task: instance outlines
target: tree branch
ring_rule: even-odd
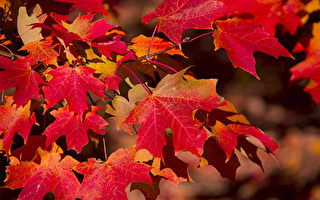
[[[17,57],[22,59],[25,57],[20,55],[14,54],[12,54],[8,52],[0,50],[0,56],[3,56],[9,58]]]

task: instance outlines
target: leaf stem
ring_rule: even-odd
[[[138,58],[139,61],[144,60],[145,60],[148,58],[146,57],[151,58],[155,56],[163,53],[174,48],[178,47],[178,45],[174,45],[172,46],[171,46],[167,48],[154,53],[147,55],[149,56],[145,55],[143,56]]]
[[[11,50],[9,48],[2,44],[0,44],[0,46],[4,47],[6,49],[10,52],[10,56],[13,57],[15,56]]]
[[[107,153],[106,144],[105,135],[101,136],[103,137],[103,144],[104,152],[105,160],[106,162],[108,158]]]
[[[4,91],[5,90],[1,91],[1,105],[4,104]]]
[[[21,59],[22,59],[25,57],[20,55],[14,54],[13,54],[0,50],[0,55],[5,57],[9,58],[13,59],[11,58],[17,57]]]
[[[34,70],[42,64],[42,62],[38,63],[35,67],[34,65],[33,69]]]
[[[192,40],[190,40],[186,42],[191,42],[197,39],[210,34],[213,34],[213,31],[210,32],[206,33],[205,33],[191,39]]]
[[[147,60],[151,63],[160,65],[165,67],[171,70],[176,73],[178,72],[178,71],[171,67],[165,64],[155,61],[149,59]]]
[[[123,66],[135,77],[142,86],[148,93],[150,95],[152,95],[151,91],[148,89],[147,88],[138,77],[131,69],[124,65],[121,66]]]
[[[180,45],[175,44],[167,48],[151,54],[149,54],[149,49],[147,53],[147,54],[141,57],[136,58],[140,61],[142,60],[146,60],[150,59],[149,60],[153,57],[163,53],[174,48],[178,47]],[[210,32],[206,33],[205,33],[195,37],[191,39],[188,37],[184,38],[181,43],[181,44],[194,41],[195,40],[202,37],[213,33],[213,31]]]
[[[147,54],[147,58],[148,57],[152,44],[153,39],[157,29],[158,25],[156,25],[153,32],[149,45],[147,52],[146,56]]]

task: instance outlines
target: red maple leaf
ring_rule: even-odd
[[[131,40],[132,45],[129,46],[129,48],[133,50],[138,57],[146,56],[151,39],[151,37],[147,37],[141,34],[142,35],[140,35],[136,37]],[[155,37],[153,37],[152,44],[151,48],[149,50],[149,54],[152,54],[171,47],[173,46],[173,43],[172,43],[161,38]],[[175,55],[175,54],[179,55],[184,56],[183,52],[179,49],[175,48],[173,48],[163,52],[170,55]]]
[[[87,64],[87,66],[91,68],[97,70],[93,73],[101,75],[98,78],[105,84],[107,90],[108,89],[113,89],[118,91],[119,89],[119,84],[122,79],[119,77],[117,73],[118,67],[117,63],[112,61],[108,59],[104,56],[103,55],[100,57],[96,55],[92,49],[88,49],[87,51],[86,49],[87,60],[90,60]],[[98,58],[99,62],[89,62],[96,59],[97,60]]]
[[[66,22],[68,18],[65,16],[60,15],[55,13],[51,13],[51,15],[55,20],[58,24],[59,25],[54,25],[53,28],[48,27],[44,26],[42,27],[49,29],[53,31],[53,36],[59,37],[63,39],[67,44],[72,40],[80,40],[88,42],[90,42],[94,39],[104,35],[111,29],[116,27],[112,25],[107,23],[104,19],[96,20],[98,21],[91,22],[93,18],[96,15],[92,14],[83,15],[79,14],[74,20],[71,24],[70,24]]]
[[[198,111],[195,116],[200,121],[208,128],[211,129],[212,136],[215,138],[218,144],[224,151],[226,155],[226,161],[228,161],[232,154],[235,147],[240,145],[238,143],[240,135],[249,135],[254,137],[260,141],[264,147],[260,148],[268,152],[273,152],[277,149],[279,145],[272,140],[269,136],[265,134],[260,130],[250,125],[250,122],[242,115],[238,113],[234,106],[230,102],[226,101],[226,104],[217,108],[213,110],[209,113],[201,111]],[[249,152],[250,150],[252,155],[247,156],[251,159],[255,159],[252,150],[251,150],[245,141],[241,141],[241,144],[244,144],[248,146],[243,148]]]
[[[31,42],[25,45],[21,48],[18,50],[29,50],[30,52],[26,58],[24,58],[28,60],[32,63],[30,64],[35,64],[36,62],[41,61],[45,64],[48,65],[50,64],[58,66],[57,59],[57,58],[59,55],[53,48],[59,44],[52,46],[52,42],[53,42],[51,37],[46,37],[45,40],[38,42]]]
[[[34,113],[30,114],[30,103],[29,103],[24,107],[19,107],[17,108],[16,104],[13,104],[13,100],[12,97],[6,97],[7,102],[4,106],[0,106],[0,133],[2,132],[4,136],[3,137],[3,149],[7,152],[9,152],[10,146],[11,148],[12,141],[16,132],[23,137],[26,142],[31,129],[31,128],[35,123],[36,125],[36,119]]]
[[[172,41],[177,44],[181,44],[181,39],[183,31],[190,29],[210,29],[213,21],[214,20],[223,16],[227,13],[227,9],[224,4],[220,1],[210,0],[177,0],[173,1],[169,0],[165,0],[155,11],[150,13],[143,17],[142,22],[146,24],[150,22],[153,18],[159,18],[157,25],[158,27],[158,32],[162,32]]]
[[[105,134],[104,128],[109,124],[94,112],[100,108],[96,107],[92,107],[93,111],[86,113],[83,122],[82,120],[82,116],[77,115],[76,116],[74,112],[70,112],[67,107],[52,111],[51,114],[57,119],[53,123],[48,126],[43,135],[47,135],[46,146],[47,146],[55,141],[61,136],[65,135],[68,149],[74,148],[77,152],[81,152],[84,145],[88,143],[88,138],[87,133],[88,129],[90,129],[97,133],[102,135]]]
[[[232,153],[230,157],[227,160],[227,157],[223,150],[218,144],[216,140],[212,138],[209,138],[206,142],[204,146],[204,152],[202,156],[202,162],[200,163],[200,167],[202,167],[206,165],[207,164],[211,165],[217,169],[221,175],[222,176],[227,178],[233,182],[235,181],[236,171],[237,169],[240,165],[240,163],[236,155],[237,154]],[[203,158],[206,159],[206,162],[203,162]]]
[[[48,87],[44,87],[43,90],[49,107],[52,107],[56,103],[65,97],[69,105],[69,110],[74,111],[81,116],[84,111],[88,108],[87,103],[86,92],[90,91],[97,95],[102,99],[105,85],[98,79],[93,76],[94,70],[85,66],[80,66],[75,68],[71,68],[66,66],[61,66],[47,73],[54,77],[48,82]]]
[[[106,41],[97,41],[92,43],[92,47],[96,47],[99,51],[100,53],[104,55],[108,58],[110,59],[112,58],[111,55],[112,52],[122,55],[131,53],[131,52],[128,48],[126,43],[120,40],[124,36],[122,35],[117,35]]]
[[[260,130],[252,126],[240,124],[230,124],[226,125],[220,122],[221,121],[216,121],[216,122],[215,126],[211,129],[213,129],[213,135],[222,149],[224,150],[227,156],[226,160],[229,160],[233,151],[233,149],[237,146],[238,142],[238,136],[243,134],[244,135],[249,135],[253,136],[259,140],[260,140],[263,145],[269,149],[272,153],[277,149],[279,145],[272,140],[269,136],[265,134]]]
[[[56,1],[61,2],[72,3],[74,8],[77,8],[84,11],[89,12],[95,12],[103,14],[108,17],[110,16],[108,14],[104,7],[103,2],[103,0],[85,0],[87,1],[79,0],[53,0]]]
[[[107,162],[99,163],[92,158],[87,161],[89,162],[81,163],[77,166],[75,170],[80,173],[84,175],[84,180],[83,180],[79,189],[76,194],[77,199],[78,198],[90,200],[106,199],[111,200],[127,200],[127,196],[125,190],[128,184],[134,182],[144,182],[152,184],[152,181],[149,172],[152,168],[142,164],[134,162],[134,158],[136,151],[133,149],[120,149],[110,155]]]
[[[203,151],[203,145],[208,136],[206,132],[198,128],[192,116],[192,111],[196,109],[201,109],[209,111],[222,104],[221,99],[216,93],[215,87],[217,80],[212,79],[204,80],[198,80],[186,81],[183,79],[183,75],[186,70],[180,72],[173,75],[168,75],[160,81],[157,87],[153,90],[153,94],[146,97],[136,103],[136,107],[132,110],[127,119],[122,123],[129,124],[139,123],[141,126],[138,131],[137,145],[137,149],[146,149],[156,157],[162,157],[162,147],[166,144],[165,137],[165,130],[170,127],[173,132],[173,143],[176,152],[187,150],[200,157]]]
[[[271,55],[278,58],[278,56],[293,57],[277,40],[277,39],[266,32],[259,26],[255,24],[249,23],[236,19],[230,19],[222,21],[217,20],[214,22],[217,28],[213,33],[214,39],[215,49],[217,50],[223,47],[226,51],[230,60],[235,67],[239,67],[253,75],[258,78],[255,69],[255,60],[252,52],[259,51]]]
[[[1,62],[0,68],[5,70],[0,72],[0,91],[3,90],[14,87],[16,88],[14,95],[15,103],[16,101],[17,106],[25,105],[32,97],[40,99],[39,96],[39,88],[38,88],[40,84],[45,84],[45,83],[38,73],[32,70],[30,61],[26,59],[21,59],[17,58],[17,60],[13,61],[9,59],[4,57],[0,57],[0,64]]]
[[[252,15],[252,17],[247,19],[247,20],[260,25],[264,28],[266,32],[270,33],[271,35],[275,35],[276,27],[277,23],[283,25],[285,29],[289,31],[292,35],[296,33],[298,25],[301,25],[301,20],[297,13],[303,8],[303,4],[298,0],[288,0],[283,3],[285,1],[275,0],[269,0],[265,1],[257,0],[244,1],[238,0],[222,0],[225,4],[230,10],[232,15],[240,16],[247,14]]]
[[[11,155],[20,159],[20,161],[29,161],[34,159],[37,154],[39,148],[44,149],[45,149],[46,136],[40,135],[32,135],[30,136],[29,136],[26,143],[22,146],[18,148],[11,151]]]
[[[18,197],[18,199],[25,200],[42,200],[47,193],[51,192],[55,195],[55,199],[60,200],[70,200],[75,199],[75,192],[80,185],[80,184],[72,170],[78,163],[76,160],[69,156],[64,157],[60,162],[61,156],[57,153],[52,153],[45,151],[38,151],[41,158],[41,165],[33,162],[25,162],[19,163],[15,158],[15,162],[11,162],[11,166],[8,167],[9,174],[6,180],[6,184],[4,187],[12,189],[16,189],[23,188]]]
[[[296,65],[292,68],[291,67],[290,71],[292,74],[291,79],[292,81],[297,80],[303,78],[309,78],[310,80],[305,89],[304,90],[309,93],[311,94],[312,98],[316,103],[320,103],[320,48],[320,23],[315,23],[313,26],[313,36],[315,36],[311,39],[309,44],[307,48],[307,55],[305,60]]]

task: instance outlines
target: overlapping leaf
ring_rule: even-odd
[[[235,147],[238,146],[239,135],[250,135],[258,139],[265,147],[267,152],[271,151],[273,154],[279,145],[273,141],[269,136],[265,134],[260,130],[251,125],[245,117],[237,112],[232,104],[228,102],[228,104],[217,108],[213,110],[208,114],[207,114],[205,118],[197,117],[202,121],[209,127],[210,127],[212,135],[216,140],[218,144],[224,151],[226,155],[226,161],[229,160]]]
[[[147,52],[151,39],[150,37],[147,37],[143,35],[139,35],[131,40],[132,45],[129,46],[129,48],[133,50],[138,57],[145,56]],[[152,45],[149,51],[149,54],[152,54],[171,47],[173,46],[173,43],[166,41],[163,39],[157,37],[153,37],[152,44]],[[171,55],[177,54],[178,55],[184,56],[184,55],[180,49],[174,48],[166,51],[164,52],[168,54]]]
[[[252,126],[245,125],[241,124],[230,124],[226,125],[218,121],[217,121],[215,125],[213,127],[213,135],[216,139],[218,143],[222,148],[225,152],[227,156],[227,160],[229,159],[232,153],[233,149],[237,146],[238,142],[238,136],[243,134],[244,135],[249,135],[253,136],[262,142],[262,144],[266,147],[272,152],[274,152],[278,146],[269,136],[265,134],[260,130]]]
[[[23,46],[20,50],[29,50],[30,52],[26,58],[28,60],[33,64],[34,64],[39,61],[41,61],[45,64],[48,65],[50,64],[58,66],[57,59],[57,58],[59,55],[54,49],[54,47],[57,45],[52,46],[52,42],[53,42],[51,37],[46,37],[45,40],[43,40],[39,42],[31,42]]]
[[[230,10],[232,15],[239,15],[237,16],[246,15],[252,15],[247,20],[260,25],[264,28],[266,32],[270,33],[271,35],[275,35],[276,27],[277,23],[283,25],[292,35],[296,33],[298,26],[301,25],[301,20],[299,16],[298,17],[298,12],[303,9],[303,4],[298,0],[289,0],[285,1],[277,0],[268,0],[264,1],[258,0],[243,1],[239,0],[222,0],[225,4]]]
[[[114,26],[107,23],[106,23],[104,19],[96,20],[98,21],[91,22],[93,18],[95,15],[94,14],[90,14],[84,15],[79,14],[75,20],[70,24],[66,23],[67,19],[66,17],[58,15],[53,13],[52,16],[56,21],[60,25],[54,25],[54,29],[53,30],[55,35],[65,40],[66,43],[68,43],[72,40],[82,40],[87,42],[91,42],[94,39],[104,35],[111,29],[115,27]]]
[[[129,101],[125,98],[119,95],[115,96],[115,97],[112,101],[112,106],[108,104],[107,106],[106,113],[113,115],[115,117],[111,117],[115,120],[117,128],[119,131],[121,129],[129,133],[131,133],[132,124],[127,124],[123,123],[127,118],[132,110],[134,109],[135,105],[136,102],[148,96],[148,94],[141,85],[137,85],[132,88],[134,89],[129,90],[128,95]]]
[[[229,101],[226,105],[216,108],[209,113],[201,111],[197,111],[195,117],[201,121],[205,127],[211,131],[212,137],[207,140],[204,146],[204,151],[200,166],[211,165],[215,167],[219,171],[221,175],[229,179],[234,182],[237,168],[241,165],[234,151],[236,147],[243,150],[243,152],[250,160],[258,165],[263,169],[261,161],[257,153],[258,148],[259,148],[268,153],[274,153],[278,146],[271,138],[260,130],[251,125],[247,119],[243,115],[238,113],[233,105]],[[248,136],[252,136],[258,141],[254,142],[254,140],[247,138]]]
[[[308,51],[306,59],[289,70],[292,73],[291,80],[297,80],[303,78],[308,78],[311,80],[310,81],[307,86],[306,85],[305,91],[311,94],[312,98],[316,103],[320,103],[320,33],[320,23],[317,23],[313,25],[313,36],[314,36],[310,41],[307,51]]]
[[[21,59],[17,58],[17,60],[13,61],[8,58],[0,57],[0,69],[4,69],[4,71],[0,71],[0,91],[3,90],[14,87],[16,88],[14,95],[14,99],[18,107],[19,106],[24,105],[33,97],[39,99],[39,85],[45,83],[38,73],[31,68],[31,64],[29,60],[25,59]]]
[[[215,87],[217,81],[213,79],[185,81],[183,78],[184,70],[173,75],[168,75],[160,81],[157,87],[153,91],[152,89],[153,94],[146,97],[136,103],[136,107],[133,109],[124,123],[127,124],[133,124],[137,123],[141,125],[138,131],[137,149],[147,149],[156,157],[162,157],[162,149],[165,144],[165,129],[170,128],[173,132],[173,141],[175,152],[186,150],[201,157],[203,149],[203,144],[207,138],[207,134],[204,130],[200,130],[196,125],[196,123],[192,117],[192,111],[198,108],[209,111],[222,104],[221,98],[216,94]]]
[[[173,1],[169,0],[165,0],[155,11],[150,13],[143,17],[142,22],[146,24],[150,22],[153,18],[159,18],[157,24],[158,28],[158,32],[162,32],[172,41],[176,44],[181,44],[182,34],[184,30],[191,29],[210,29],[212,24],[213,20],[224,16],[227,12],[227,8],[221,1],[211,0],[177,0]]]
[[[111,59],[111,53],[113,52],[121,55],[130,54],[131,52],[128,48],[126,43],[120,40],[124,36],[122,35],[117,35],[106,41],[100,41],[94,42],[92,43],[92,47],[96,47],[99,51],[100,53],[104,55],[108,58]]]
[[[9,152],[14,136],[16,132],[23,137],[26,142],[31,129],[31,128],[35,123],[36,125],[36,119],[34,113],[30,114],[30,101],[27,105],[23,107],[22,106],[17,108],[16,104],[13,104],[13,101],[12,97],[6,97],[7,102],[4,106],[0,106],[0,131],[1,135],[3,132],[3,149],[7,152]]]
[[[253,56],[253,51],[259,51],[273,56],[277,58],[279,56],[292,57],[292,55],[272,36],[266,32],[260,27],[258,25],[249,23],[236,19],[228,19],[230,20],[219,21],[217,20],[214,22],[217,28],[213,33],[214,39],[215,49],[217,50],[223,47],[226,51],[230,60],[235,67],[239,67],[257,77],[258,79],[255,69],[255,60]]]
[[[102,60],[96,63],[92,62],[87,64],[87,66],[91,68],[96,70],[95,72],[96,74],[100,74],[99,78],[105,85],[107,89],[111,89],[118,90],[121,79],[117,74],[117,70],[118,68],[117,63],[113,62],[105,57],[106,56],[101,56],[101,58],[95,55],[92,49],[86,51],[87,57],[87,59],[91,60],[96,59]]]
[[[78,163],[78,162],[68,155],[61,160],[61,156],[57,153],[51,153],[44,151],[39,151],[39,155],[41,156],[41,161],[40,165],[36,163],[32,162],[27,162],[17,163],[17,161],[11,164],[8,169],[9,174],[6,180],[6,184],[4,187],[8,188],[13,189],[23,188],[19,195],[18,199],[25,200],[42,200],[47,193],[51,192],[55,195],[55,199],[60,200],[70,200],[75,199],[75,193],[78,188],[80,184],[72,170]]]
[[[92,107],[93,111],[86,113],[83,122],[82,120],[82,116],[77,115],[76,116],[74,112],[70,112],[67,107],[65,107],[58,110],[52,111],[51,114],[57,119],[53,123],[48,126],[44,133],[47,137],[46,144],[47,146],[52,143],[56,140],[61,136],[65,135],[68,149],[74,148],[77,152],[81,152],[84,145],[89,142],[87,134],[88,129],[90,129],[97,133],[102,135],[106,133],[105,132],[104,128],[109,124],[98,115],[95,113],[98,107]]]
[[[77,8],[84,11],[91,12],[95,12],[103,14],[107,16],[107,17],[109,16],[103,5],[103,0],[88,0],[84,1],[80,0],[55,0],[53,1],[61,2],[72,3],[74,8]]]
[[[92,158],[87,161],[89,162],[81,163],[77,166],[75,170],[80,173],[84,175],[84,179],[81,185],[76,194],[76,197],[85,200],[96,200],[100,199],[117,200],[127,200],[127,196],[125,190],[126,186],[130,183],[135,182],[144,182],[152,184],[151,178],[149,174],[151,167],[145,166],[147,165],[137,163],[133,160],[136,152],[134,149],[120,149],[110,155],[107,162],[99,163]]]
[[[201,159],[200,167],[206,166],[207,165],[211,165],[217,169],[221,175],[222,176],[227,178],[233,182],[235,181],[236,173],[237,168],[241,165],[236,155],[233,153],[228,160],[224,151],[219,145],[215,139],[211,138],[210,138],[205,142],[204,147],[204,152]]]
[[[73,68],[66,66],[61,66],[47,73],[54,77],[48,82],[48,87],[44,87],[43,90],[49,107],[55,106],[53,105],[62,99],[66,98],[70,110],[75,112],[80,115],[88,108],[87,103],[86,92],[90,91],[97,95],[101,98],[103,98],[104,84],[98,79],[93,76],[94,69],[89,68],[85,66],[81,66]]]

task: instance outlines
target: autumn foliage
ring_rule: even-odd
[[[49,192],[53,193],[56,199],[127,199],[126,188],[130,183],[131,190],[140,190],[147,199],[155,199],[159,193],[159,180],[163,179],[175,185],[185,181],[193,181],[188,173],[188,163],[179,157],[180,152],[189,152],[199,160],[199,168],[208,165],[215,167],[223,177],[235,182],[236,170],[240,165],[236,152],[241,152],[251,161],[263,168],[257,151],[261,149],[264,153],[273,155],[279,145],[261,130],[251,125],[244,115],[238,113],[233,104],[216,93],[217,79],[196,79],[189,67],[183,68],[159,61],[160,56],[165,55],[176,62],[188,58],[183,52],[182,44],[190,43],[203,36],[209,35],[213,37],[215,50],[224,49],[232,65],[245,71],[257,78],[265,75],[256,73],[254,52],[258,51],[276,58],[280,56],[294,59],[293,55],[275,37],[277,25],[281,25],[283,31],[294,35],[299,27],[303,26],[314,9],[309,9],[308,4],[313,3],[319,10],[319,3],[296,0],[243,1],[237,0],[165,0],[156,8],[141,19],[142,23],[156,22],[152,37],[141,35],[132,38],[117,24],[112,6],[102,0],[62,0],[32,1],[0,0],[1,18],[0,41],[0,88],[1,94],[0,119],[0,150],[5,152],[10,164],[7,168],[6,184],[2,187],[14,190],[22,188],[18,198],[41,200]],[[318,22],[311,26],[309,39],[297,43],[294,51],[307,51],[307,59],[290,69],[292,81],[310,79],[305,89],[316,103],[320,103],[320,27]],[[111,126],[136,137],[136,144],[130,148],[122,148],[112,152],[106,152],[106,129]],[[90,140],[97,145],[103,144],[105,157],[101,159],[89,157],[85,162],[71,156],[83,152]],[[181,36],[187,29],[204,29],[208,32],[193,38]],[[14,149],[16,133],[23,137],[24,145]],[[40,131],[33,131],[32,127],[38,127]],[[158,33],[164,34],[167,39],[160,37]]]

